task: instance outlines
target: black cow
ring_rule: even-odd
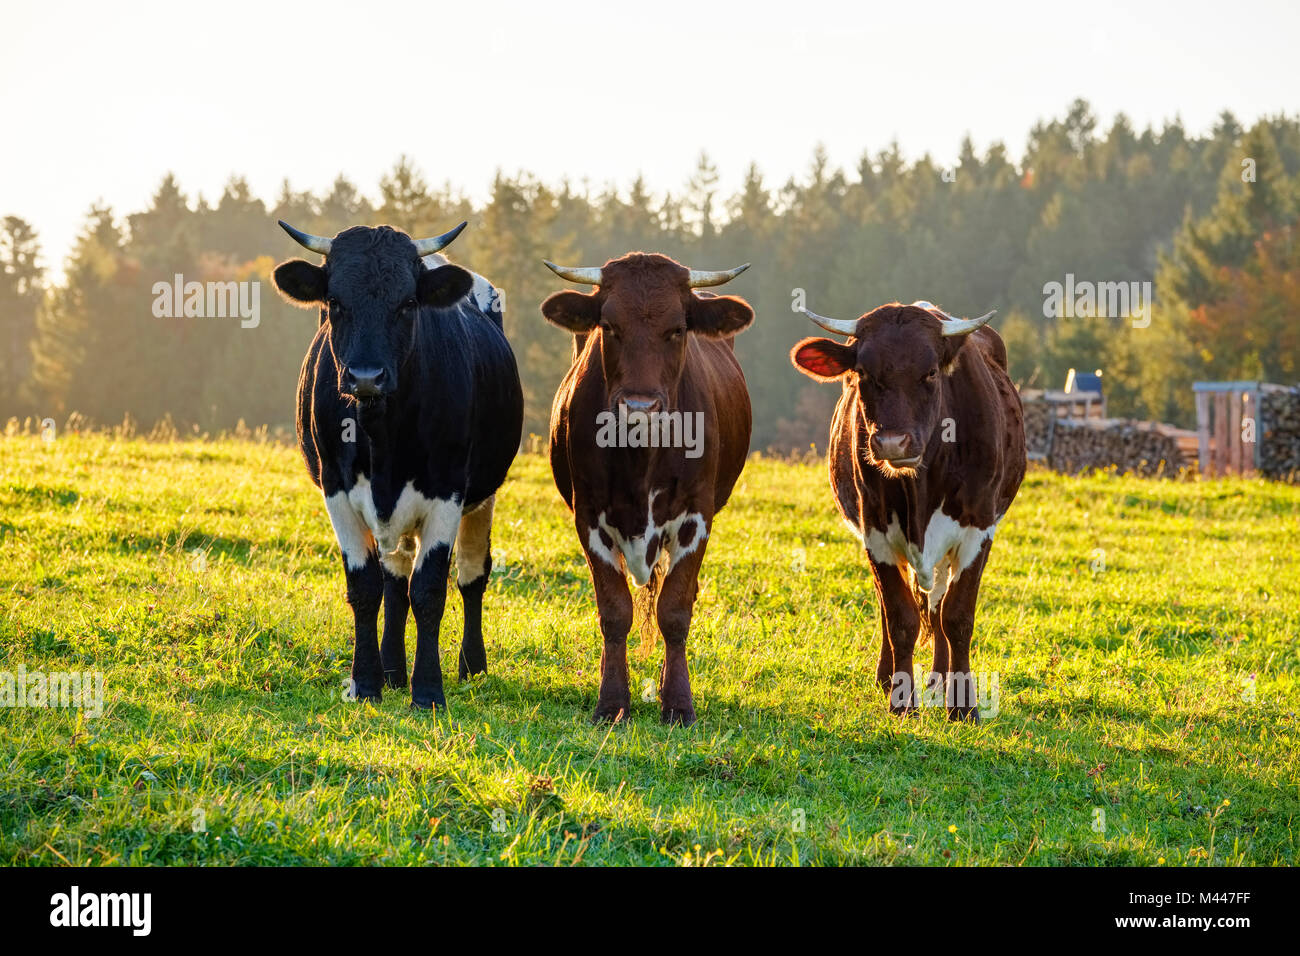
[[[382,684],[406,688],[405,624],[408,610],[414,611],[418,635],[410,685],[414,708],[445,707],[438,641],[454,541],[465,622],[459,661],[460,678],[487,670],[481,623],[483,595],[491,569],[490,537],[494,498],[521,443],[523,400],[516,362],[504,333],[498,295],[486,281],[434,254],[458,235],[464,224],[440,237],[417,241],[389,226],[350,228],[327,240],[279,223],[301,245],[326,257],[321,266],[297,259],[279,264],[273,276],[278,291],[295,304],[320,307],[320,326],[306,356],[299,381],[297,427],[299,445],[312,478],[321,490],[342,553],[356,630],[352,677],[356,698],[379,700]],[[382,648],[376,630],[381,599],[385,612]]]

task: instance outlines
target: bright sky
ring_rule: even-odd
[[[1088,98],[1104,127],[1121,110],[1139,127],[1179,115],[1192,133],[1205,132],[1226,107],[1245,124],[1262,115],[1300,112],[1300,4],[1293,0],[1218,2],[1087,2],[1070,11],[1055,3],[915,2],[876,6],[849,0],[588,2],[352,2],[90,3],[6,1],[0,33],[0,214],[25,217],[41,234],[45,264],[58,272],[91,203],[103,199],[120,215],[144,208],[165,171],[175,171],[187,193],[215,198],[230,175],[243,174],[260,197],[271,201],[286,175],[295,189],[325,190],[340,171],[374,198],[380,177],[405,151],[434,183],[449,182],[475,199],[485,196],[495,169],[532,172],[549,182],[628,183],[641,171],[656,194],[683,186],[703,148],[719,168],[724,192],[732,191],[753,159],[773,186],[806,171],[815,143],[824,142],[834,163],[851,169],[866,148],[874,153],[897,138],[906,155],[951,163],[968,131],[980,150],[1001,139],[1017,157],[1035,120],[1062,116],[1075,96]]]

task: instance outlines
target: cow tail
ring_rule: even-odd
[[[645,587],[637,589],[634,593],[634,619],[639,621],[640,641],[637,652],[639,657],[643,659],[649,656],[659,642],[660,634],[657,623],[656,609],[665,574],[666,562],[666,552],[654,566],[650,579]]]

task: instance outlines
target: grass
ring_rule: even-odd
[[[350,664],[351,619],[328,519],[292,448],[249,440],[166,442],[74,435],[47,444],[25,435],[0,439],[0,671],[103,671],[106,705],[97,719],[63,708],[0,709],[0,864],[1090,864],[1173,865],[1296,863],[1300,814],[1296,636],[1300,622],[1300,488],[1257,481],[1176,482],[1031,473],[995,544],[979,607],[974,668],[999,674],[1000,713],[978,726],[950,724],[934,709],[906,722],[889,716],[873,681],[880,631],[869,570],[831,508],[824,466],[752,459],[711,540],[689,650],[699,723],[688,729],[661,727],[652,693],[662,651],[633,654],[634,715],[626,727],[591,727],[600,653],[591,587],[571,524],[540,456],[521,455],[499,497],[494,546],[497,566],[486,602],[489,675],[463,684],[454,680],[461,605],[451,596],[442,645],[450,711],[419,716],[394,692],[377,709],[339,699]]]

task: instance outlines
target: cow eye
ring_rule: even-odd
[[[332,315],[338,315],[342,313],[343,308],[340,302],[335,298],[331,298],[327,300],[327,308]]]
[[[924,382],[930,383],[934,382],[938,376],[938,368],[932,368],[924,377]]]
[[[604,333],[611,336],[616,339],[619,337],[617,331],[607,322],[603,321],[599,323],[599,327],[602,331]]]
[[[402,303],[401,308],[402,311],[407,313],[415,311],[418,307],[419,303],[415,298],[411,298]]]
[[[685,332],[684,328],[679,327],[669,331],[665,336],[665,339],[670,342],[674,342],[679,340]]]

